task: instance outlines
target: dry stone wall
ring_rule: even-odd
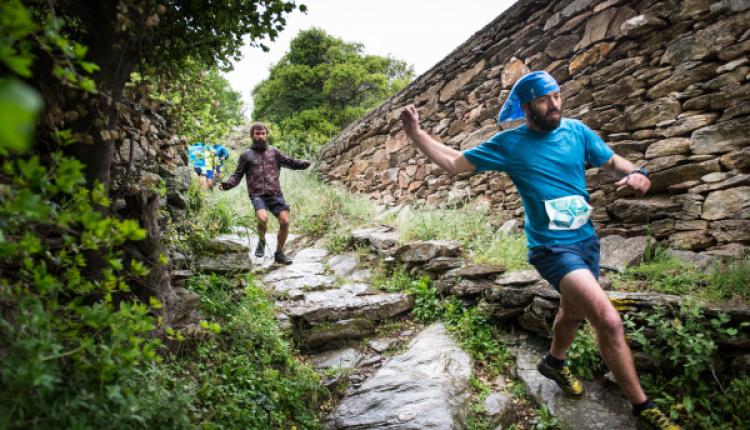
[[[328,181],[346,186],[354,192],[388,205],[424,202],[428,205],[478,203],[501,219],[523,219],[523,204],[508,176],[499,172],[450,176],[424,158],[408,140],[397,117],[403,105],[416,104],[425,130],[439,141],[459,150],[470,149],[503,129],[495,123],[497,115],[516,79],[531,71],[545,69],[559,81],[564,102],[564,116],[579,119],[596,131],[617,153],[652,172],[652,191],[641,199],[615,188],[613,179],[596,168],[586,170],[587,184],[595,210],[593,216],[601,235],[642,236],[648,228],[652,234],[674,246],[716,254],[732,255],[750,242],[750,22],[750,0],[635,0],[521,0],[450,54],[444,60],[380,106],[347,127],[321,150],[321,176]],[[520,125],[522,120],[503,124],[505,129]]]
[[[162,253],[174,262],[175,252],[169,248],[167,228],[184,220],[188,203],[187,192],[191,184],[192,169],[188,165],[187,138],[175,136],[176,120],[167,114],[168,106],[144,106],[136,102],[138,95],[126,92],[127,99],[119,105],[121,129],[115,137],[115,152],[111,166],[110,192],[113,215],[121,219],[134,219],[146,232],[146,239],[123,244],[123,261],[137,260],[151,269],[147,275],[130,280],[131,290],[143,301],[148,303],[150,297],[156,297],[164,305],[158,312],[165,326],[183,330],[184,335],[192,336],[200,330],[200,317],[197,313],[198,296],[193,292],[177,286],[171,264],[159,264]],[[161,332],[153,334],[162,337],[174,353],[181,346],[179,342],[167,340]]]

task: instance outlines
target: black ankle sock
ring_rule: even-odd
[[[651,399],[647,399],[647,401],[643,403],[639,404],[632,404],[633,409],[633,413],[636,415],[640,414],[643,410],[649,409],[653,407],[656,407],[656,405]]]
[[[550,354],[549,353],[545,355],[545,360],[547,364],[551,367],[558,369],[562,368],[565,363],[564,359],[561,360],[554,357]]]

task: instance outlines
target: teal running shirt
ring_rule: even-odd
[[[492,170],[506,172],[513,181],[524,205],[526,221],[525,230],[528,248],[542,245],[569,244],[581,241],[595,234],[590,217],[589,195],[585,185],[585,161],[597,167],[608,161],[615,153],[595,132],[578,120],[563,118],[559,127],[551,132],[529,130],[526,125],[499,133],[486,142],[463,152],[467,159],[477,167],[477,172]]]

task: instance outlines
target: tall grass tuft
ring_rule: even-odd
[[[487,213],[467,208],[430,208],[419,205],[410,211],[408,216],[401,216],[394,221],[401,229],[401,241],[405,243],[416,240],[453,240],[462,242],[470,260],[475,263],[498,264],[506,265],[509,270],[516,270],[527,269],[525,239],[522,235],[514,234],[507,234],[500,232],[491,224]]]

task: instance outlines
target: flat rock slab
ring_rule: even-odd
[[[273,290],[278,292],[295,290],[306,291],[310,291],[323,290],[334,286],[337,281],[335,277],[320,275],[310,275],[308,276],[290,279],[285,279],[268,283],[268,284]]]
[[[609,390],[596,381],[583,381],[586,389],[586,397],[577,400],[569,397],[562,392],[555,382],[542,376],[536,368],[536,363],[546,351],[526,345],[509,348],[509,352],[516,355],[516,376],[526,385],[528,394],[539,404],[544,404],[548,406],[551,413],[555,415],[564,423],[577,430],[597,430],[601,429],[616,430],[631,430],[635,427],[635,423],[629,411],[630,405],[624,394],[618,389]]]
[[[337,321],[331,324],[323,324],[308,330],[298,332],[295,336],[300,344],[312,348],[316,348],[328,342],[344,339],[355,339],[370,335],[375,332],[375,326],[371,321],[362,319],[347,320]]]
[[[471,358],[449,337],[443,324],[437,323],[427,328],[413,340],[407,352],[389,360],[358,388],[351,390],[331,416],[326,424],[330,430],[376,430],[380,429],[397,430],[448,430],[463,428],[461,421],[463,411],[470,395],[469,380],[472,370]]]
[[[337,282],[334,276],[323,275],[325,272],[325,265],[314,260],[318,258],[323,259],[327,253],[325,250],[313,249],[304,249],[296,255],[303,254],[301,259],[295,258],[293,263],[288,266],[284,266],[270,273],[263,278],[263,282],[275,291],[308,290],[321,290],[332,287]]]
[[[414,303],[414,296],[402,293],[386,294],[371,294],[372,292],[367,284],[347,284],[338,289],[312,292],[306,295],[304,300],[289,302],[277,302],[277,306],[282,312],[291,317],[302,318],[309,322],[313,322],[326,320],[333,321],[358,318],[364,318],[370,320],[381,320],[396,315],[412,308]]]
[[[203,243],[203,249],[195,256],[195,265],[205,272],[226,273],[241,273],[252,272],[255,266],[250,257],[250,247],[247,241],[238,235],[232,234],[224,234],[216,237]]]
[[[361,269],[363,270],[358,270],[354,272],[349,275],[348,276],[349,279],[355,281],[368,281],[372,276],[372,272],[368,269]]]
[[[437,240],[431,240],[427,241],[419,241],[411,242],[400,247],[394,252],[394,256],[404,262],[426,262],[438,257],[459,257],[462,252],[462,243],[457,241]]]
[[[499,285],[508,286],[524,286],[533,284],[542,280],[541,275],[535,270],[526,270],[522,271],[517,271],[506,274],[497,278],[495,282]]]
[[[284,280],[300,278],[313,275],[322,275],[324,272],[324,264],[317,262],[304,262],[296,263],[286,266],[285,266],[268,274],[264,279],[264,282],[272,282]]]
[[[310,248],[305,248],[294,254],[293,259],[294,263],[311,262],[321,262],[329,255],[328,251],[324,249]]]
[[[388,227],[380,227],[352,231],[351,235],[355,242],[358,242],[368,244],[375,250],[386,250],[396,246],[399,235],[398,231]]]
[[[329,268],[335,275],[347,277],[354,272],[359,264],[359,259],[356,253],[351,252],[333,256],[328,261]]]
[[[321,370],[333,368],[334,369],[345,369],[354,368],[363,358],[362,354],[352,348],[348,348],[341,350],[329,352],[310,357],[308,361],[312,369]]]
[[[621,270],[639,264],[643,258],[649,245],[649,238],[645,236],[626,238],[615,235],[611,235],[600,239],[601,249],[601,254],[600,265],[603,266],[613,267]]]

